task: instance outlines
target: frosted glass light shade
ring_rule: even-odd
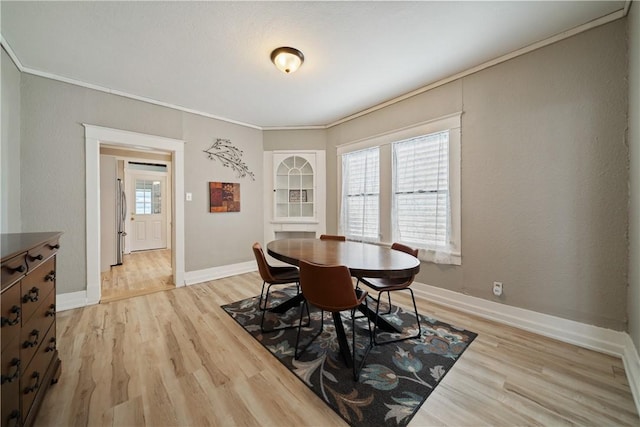
[[[295,72],[302,64],[304,60],[304,55],[297,49],[289,47],[280,47],[271,52],[271,59],[276,67],[285,73],[289,74]]]

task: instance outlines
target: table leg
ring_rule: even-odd
[[[348,367],[352,367],[352,358],[344,328],[341,317],[340,312],[333,312],[332,315],[341,354],[347,366]],[[352,332],[355,333],[355,331]]]

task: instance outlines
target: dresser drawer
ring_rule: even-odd
[[[24,323],[28,321],[41,304],[43,298],[53,290],[55,286],[55,257],[46,261],[36,269],[23,278],[21,282],[23,327],[24,329]]]
[[[59,239],[55,239],[28,251],[26,259],[30,273],[38,266],[46,260],[56,253],[59,248]]]
[[[2,427],[9,425],[17,425],[16,421],[20,420],[20,387],[19,382],[21,371],[23,367],[20,358],[20,353],[18,340],[14,340],[6,345],[4,342],[4,331],[3,334],[3,348],[0,365],[1,379],[2,412],[0,418]]]
[[[33,315],[27,322],[23,323],[20,335],[20,340],[21,358],[25,367],[29,364],[34,355],[43,342],[45,342],[45,337],[55,320],[55,292],[51,291],[42,301]]]
[[[52,361],[55,354],[55,341],[51,342],[51,338],[55,338],[56,330],[54,323],[43,340],[42,345],[39,346],[32,360],[24,370],[23,370],[20,383],[20,388],[22,400],[22,409],[25,419],[29,416],[29,412],[34,399],[40,389],[45,385],[44,382],[47,376],[47,371]]]
[[[13,382],[2,384],[1,388],[2,402],[0,418],[2,426],[17,426],[21,425],[20,398],[20,389],[18,380]]]
[[[20,332],[22,315],[21,310],[21,288],[19,284],[13,286],[4,290],[1,295],[1,329],[2,343],[1,347],[3,351],[8,344],[19,336]]]
[[[25,256],[26,255],[22,254],[3,262],[1,268],[1,289],[4,290],[4,289],[17,281],[25,275],[27,271],[27,266]]]

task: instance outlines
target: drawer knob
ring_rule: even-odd
[[[25,387],[24,392],[25,395],[35,391],[39,388],[40,384],[39,385],[40,380],[40,376],[39,372],[35,371],[34,371],[32,375],[31,374],[32,385]]]
[[[55,304],[51,304],[49,307],[49,308],[45,313],[45,317],[55,317],[56,313],[56,308]]]
[[[55,271],[51,271],[50,273],[46,275],[44,279],[48,282],[52,282],[55,281],[56,275]]]
[[[17,324],[20,322],[20,318],[21,308],[15,305],[11,308],[10,313],[15,316],[11,319],[6,317],[1,317],[1,327],[8,326],[12,326]]]
[[[39,260],[43,260],[43,258],[44,258],[42,254],[39,254],[35,256],[30,255],[30,257],[32,261]]]
[[[60,247],[60,245],[59,244],[55,244],[53,245],[48,245],[50,249],[59,249]]]
[[[48,346],[45,348],[45,352],[50,352],[56,350],[56,338],[54,337],[52,337],[49,342]]]
[[[24,273],[26,270],[25,266],[22,264],[16,267],[12,268],[9,267],[10,270],[12,270],[12,272]]]
[[[7,427],[11,427],[15,426],[15,427],[19,426],[21,422],[20,418],[21,418],[19,410],[13,410],[9,415],[7,419]]]
[[[36,287],[32,287],[27,294],[23,296],[23,303],[31,302],[35,302],[38,301],[39,291],[40,290]]]
[[[11,374],[6,375],[2,374],[1,376],[0,383],[3,384],[6,382],[13,382],[13,381],[18,379],[20,374],[20,363],[21,365],[20,359],[14,358],[13,358],[10,364],[10,368],[14,368],[15,369],[13,373]]]
[[[24,349],[37,346],[38,344],[39,335],[39,331],[35,329],[29,334],[29,339],[25,341],[24,340],[23,347]]]

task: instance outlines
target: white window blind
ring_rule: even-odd
[[[374,147],[369,149],[342,154],[342,197],[341,210],[340,233],[353,240],[368,241],[379,241],[379,201],[380,197],[379,174],[379,147]]]
[[[393,202],[392,216],[394,241],[398,241],[414,247],[435,251],[450,252],[451,209],[449,185],[449,130],[393,143]]]

